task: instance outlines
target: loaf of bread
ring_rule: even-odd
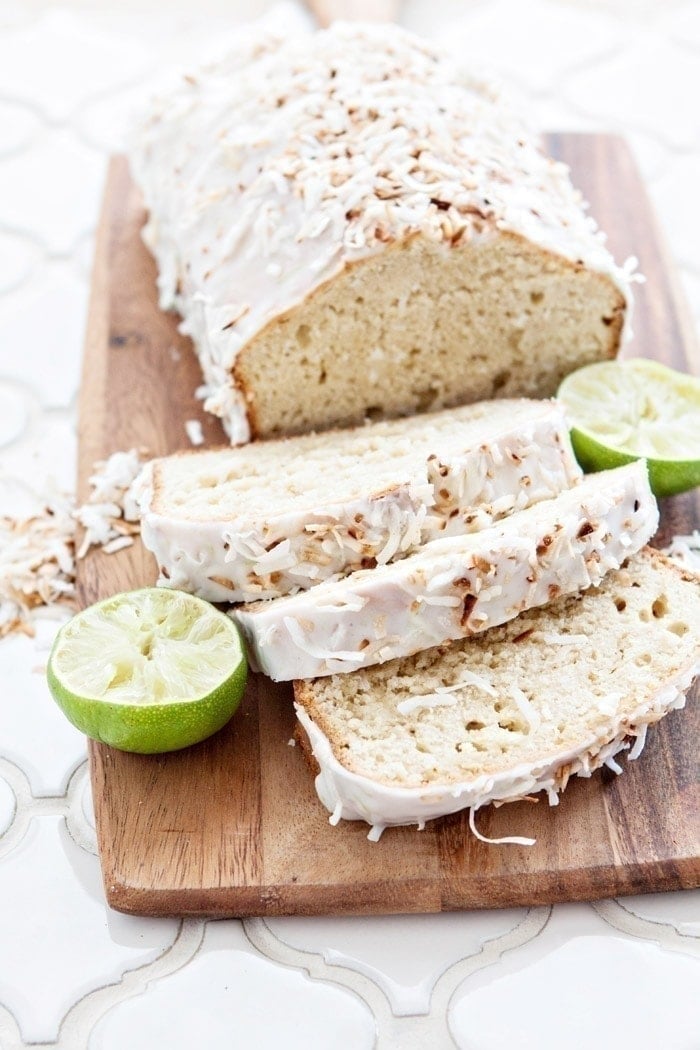
[[[369,822],[375,840],[386,826],[418,823],[467,808],[473,811],[493,801],[511,801],[545,790],[553,806],[572,774],[588,775],[604,763],[620,773],[614,754],[631,746],[630,759],[640,755],[648,726],[685,702],[684,694],[700,669],[700,577],[647,548],[584,595],[567,596],[482,635],[352,674],[295,683],[296,712],[320,769],[315,786],[334,823],[342,818]]]
[[[158,560],[161,584],[189,591],[211,601],[248,602],[292,593],[354,570],[393,561],[435,538],[474,532],[513,512],[554,496],[580,478],[561,407],[552,401],[502,400],[407,419],[373,423],[357,429],[260,442],[237,448],[179,454],[150,462],[140,480],[140,498],[142,539]]]
[[[294,596],[235,608],[231,613],[246,637],[251,665],[277,681],[323,676],[384,662],[505,623],[525,609],[545,604],[558,595],[576,592],[596,583],[652,538],[658,524],[658,510],[649,486],[645,461],[638,461],[617,469],[585,477],[578,485],[475,534],[433,541],[403,560],[324,583]]]
[[[155,103],[136,140],[131,165],[150,214],[144,236],[158,262],[161,306],[179,311],[201,361],[207,408],[221,417],[232,443],[437,409],[500,396],[551,396],[565,374],[584,364],[616,355],[628,300],[629,268],[616,266],[572,184],[565,166],[543,155],[536,138],[490,87],[464,74],[451,59],[398,27],[338,24],[318,33],[282,41],[268,34],[244,41],[225,61],[183,79],[177,88]]]

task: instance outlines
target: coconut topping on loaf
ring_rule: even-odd
[[[193,592],[208,600],[235,602],[272,598],[305,590],[330,578],[399,559],[432,539],[478,531],[510,513],[554,496],[580,478],[561,408],[554,402],[502,400],[407,419],[375,423],[358,429],[263,442],[239,448],[181,454],[153,461],[141,479],[142,537],[158,561],[161,584]]]
[[[278,681],[347,672],[409,654],[507,622],[523,610],[547,603],[560,594],[572,593],[595,584],[651,538],[658,524],[658,510],[649,486],[645,461],[640,461],[587,478],[555,498],[508,517],[498,525],[468,536],[437,540],[397,563],[359,572],[293,596],[241,607],[231,612],[247,638],[251,665]]]
[[[206,380],[206,408],[221,416],[234,444],[249,440],[256,395],[231,376],[240,351],[260,332],[354,262],[419,237],[448,251],[508,231],[571,263],[608,276],[627,298],[630,269],[617,267],[569,179],[567,167],[543,155],[535,138],[489,86],[464,74],[448,56],[397,27],[339,24],[315,35],[282,40],[268,34],[247,40],[223,61],[181,81],[178,88],[156,103],[138,138],[132,164],[150,213],[144,237],[158,260],[161,306],[178,309],[197,347]],[[585,352],[594,356],[610,352],[589,345]],[[274,426],[258,421],[257,434]]]
[[[607,576],[599,588],[558,600],[477,637],[348,675],[295,683],[297,713],[319,766],[316,789],[334,824],[340,819],[363,819],[373,826],[369,838],[377,839],[385,826],[423,822],[467,808],[474,810],[491,802],[502,803],[545,791],[552,806],[572,775],[588,776],[603,764],[620,773],[613,755],[630,747],[629,758],[636,759],[643,749],[648,726],[685,703],[685,692],[700,669],[700,576],[678,566],[659,553],[646,549]],[[566,644],[551,646],[552,635]]]

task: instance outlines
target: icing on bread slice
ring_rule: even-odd
[[[513,512],[558,494],[582,476],[572,452],[561,406],[551,401],[499,400],[418,417],[228,449],[183,453],[152,461],[141,481],[142,537],[158,561],[161,583],[191,592],[212,601],[247,602],[289,594],[365,566],[389,563],[437,537],[474,532]]]
[[[644,460],[614,470],[588,476],[567,491],[508,517],[492,527],[470,535],[433,541],[399,562],[353,573],[339,581],[328,581],[298,595],[240,607],[231,613],[246,635],[252,665],[277,681],[347,672],[406,655],[507,622],[522,611],[595,584],[651,538],[658,524],[658,510],[650,489]]]
[[[362,819],[372,825],[375,839],[385,826],[419,823],[466,808],[474,810],[493,801],[508,801],[545,790],[552,805],[573,774],[586,775],[606,763],[619,772],[613,755],[629,747],[629,759],[639,756],[649,727],[669,711],[684,705],[685,692],[700,669],[700,577],[647,547],[608,575],[599,587],[559,599],[477,636],[354,673],[295,683],[296,710],[318,765],[317,792],[333,819]]]

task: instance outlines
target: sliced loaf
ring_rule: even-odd
[[[434,538],[476,531],[514,511],[556,495],[580,477],[561,409],[555,402],[501,400],[414,418],[224,450],[185,453],[153,461],[141,479],[142,539],[158,560],[161,584],[193,592],[208,600],[237,602],[276,597],[308,588],[334,575],[395,560]]]
[[[658,510],[649,486],[645,461],[638,461],[623,467],[584,478],[578,485],[478,533],[434,541],[400,562],[354,573],[338,581],[329,581],[298,595],[240,607],[231,613],[245,634],[253,667],[278,680],[323,676],[380,663],[504,623],[522,611],[594,584],[650,539],[658,525]]]
[[[180,79],[176,89],[155,103],[138,136],[131,162],[150,214],[144,237],[158,261],[161,306],[179,310],[200,358],[208,396],[204,406],[221,417],[233,443],[363,421],[369,415],[399,416],[499,396],[551,396],[566,373],[586,363],[613,356],[619,348],[629,286],[627,269],[617,267],[572,186],[565,166],[542,154],[538,139],[488,85],[466,74],[449,56],[397,27],[340,24],[320,33],[291,39],[241,34],[241,45],[218,64]]]
[[[483,635],[348,675],[295,683],[296,711],[320,769],[315,784],[334,824],[341,818],[366,821],[373,826],[370,838],[376,838],[386,826],[418,823],[470,807],[472,811],[489,803],[511,801],[545,789],[553,806],[572,774],[587,775],[604,763],[620,772],[612,756],[631,745],[630,759],[640,755],[648,726],[685,702],[684,693],[700,669],[700,577],[647,548],[607,576],[600,587],[521,614],[514,620]]]

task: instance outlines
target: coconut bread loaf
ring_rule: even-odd
[[[514,511],[552,497],[578,480],[581,473],[573,455],[562,410],[554,401],[501,400],[408,419],[375,423],[349,431],[332,431],[229,449],[184,453],[151,462],[140,481],[141,536],[158,561],[161,584],[189,591],[212,601],[247,602],[289,594],[363,567],[388,563],[438,537],[476,531]]]
[[[541,605],[559,595],[575,592],[597,583],[652,537],[658,525],[658,509],[650,489],[644,460],[585,478],[572,488],[477,533],[433,541],[403,560],[326,582],[299,594],[236,608],[231,613],[246,637],[251,665],[277,681],[324,676],[381,663],[475,633],[509,620],[525,609]]]
[[[324,32],[283,40],[268,34],[245,36],[237,49],[221,62],[186,78],[154,104],[135,141],[131,166],[150,214],[144,238],[157,259],[161,306],[179,311],[197,350],[205,380],[205,407],[220,417],[233,443],[431,410],[499,396],[551,396],[568,371],[618,352],[628,299],[629,272],[615,265],[562,164],[544,155],[536,138],[490,87],[466,75],[449,57],[396,26],[335,24]]]
[[[416,824],[469,807],[473,811],[489,803],[510,801],[545,790],[552,806],[572,775],[588,775],[603,764],[620,773],[614,754],[630,747],[629,758],[637,758],[644,745],[647,728],[669,711],[684,705],[685,692],[700,669],[700,577],[647,547],[605,578],[600,587],[559,599],[481,635],[352,674],[295,683],[296,711],[319,768],[315,787],[334,824],[341,818],[371,823],[370,838],[377,838],[385,826]]]

